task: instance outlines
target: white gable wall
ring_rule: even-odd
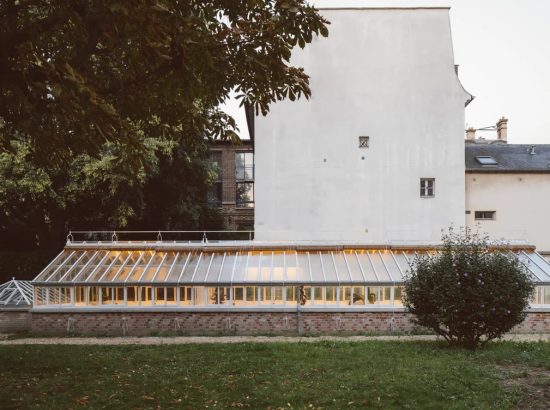
[[[256,118],[255,197],[255,238],[261,240],[339,240],[379,243],[394,241],[438,242],[442,230],[451,224],[464,225],[464,104],[469,96],[461,86],[455,73],[448,9],[417,10],[356,9],[352,10],[322,10],[322,14],[331,21],[329,38],[317,38],[303,50],[298,49],[293,55],[292,64],[303,66],[311,78],[312,99],[295,102],[286,101],[273,105],[269,116]],[[420,198],[419,180],[424,177],[436,179],[435,198]],[[358,136],[370,136],[370,149],[358,149]]]

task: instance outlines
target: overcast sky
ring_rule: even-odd
[[[494,125],[501,116],[509,117],[509,143],[550,143],[550,0],[312,0],[317,7],[402,7],[425,6],[450,6],[455,62],[460,65],[460,79],[465,88],[477,98],[466,109],[466,124],[478,128]],[[246,127],[243,114],[235,108],[235,104],[230,104],[227,111],[236,116],[242,132],[246,136]],[[489,139],[495,137],[491,132],[479,134]]]

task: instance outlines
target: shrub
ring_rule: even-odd
[[[436,254],[416,257],[411,263],[411,269],[405,280],[404,304],[415,317],[416,323],[432,330],[443,337],[451,344],[473,349],[484,345],[490,340],[498,338],[524,320],[530,297],[534,288],[528,269],[514,253],[502,246],[498,247],[489,242],[489,238],[472,232],[468,227],[457,232],[451,228],[442,238],[442,250]]]

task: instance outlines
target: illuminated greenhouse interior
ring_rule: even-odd
[[[280,308],[300,306],[304,308],[350,308],[355,309],[402,308],[402,284],[411,260],[419,254],[434,254],[434,250],[364,249],[324,248],[304,250],[286,248],[248,249],[244,247],[151,245],[143,244],[96,245],[92,246],[69,245],[33,280],[35,308],[103,308],[107,309],[148,307],[153,308]],[[537,285],[531,304],[536,306],[550,304],[550,264],[535,252],[519,251],[518,255],[527,265]]]

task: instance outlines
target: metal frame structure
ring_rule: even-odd
[[[33,304],[33,288],[30,281],[25,281],[12,279],[11,281],[0,285],[0,308],[30,308]]]
[[[197,243],[112,241],[108,242],[69,242],[65,248],[31,283],[35,288],[34,307],[104,307],[109,308],[154,306],[191,307],[206,307],[214,305],[271,307],[296,306],[299,294],[307,299],[307,306],[353,306],[358,305],[374,307],[381,305],[401,306],[399,294],[411,261],[418,256],[430,256],[439,251],[437,247],[336,245],[324,243],[304,244],[248,242]],[[545,300],[546,289],[550,290],[550,264],[530,247],[509,247],[528,267],[543,296],[536,300]]]

